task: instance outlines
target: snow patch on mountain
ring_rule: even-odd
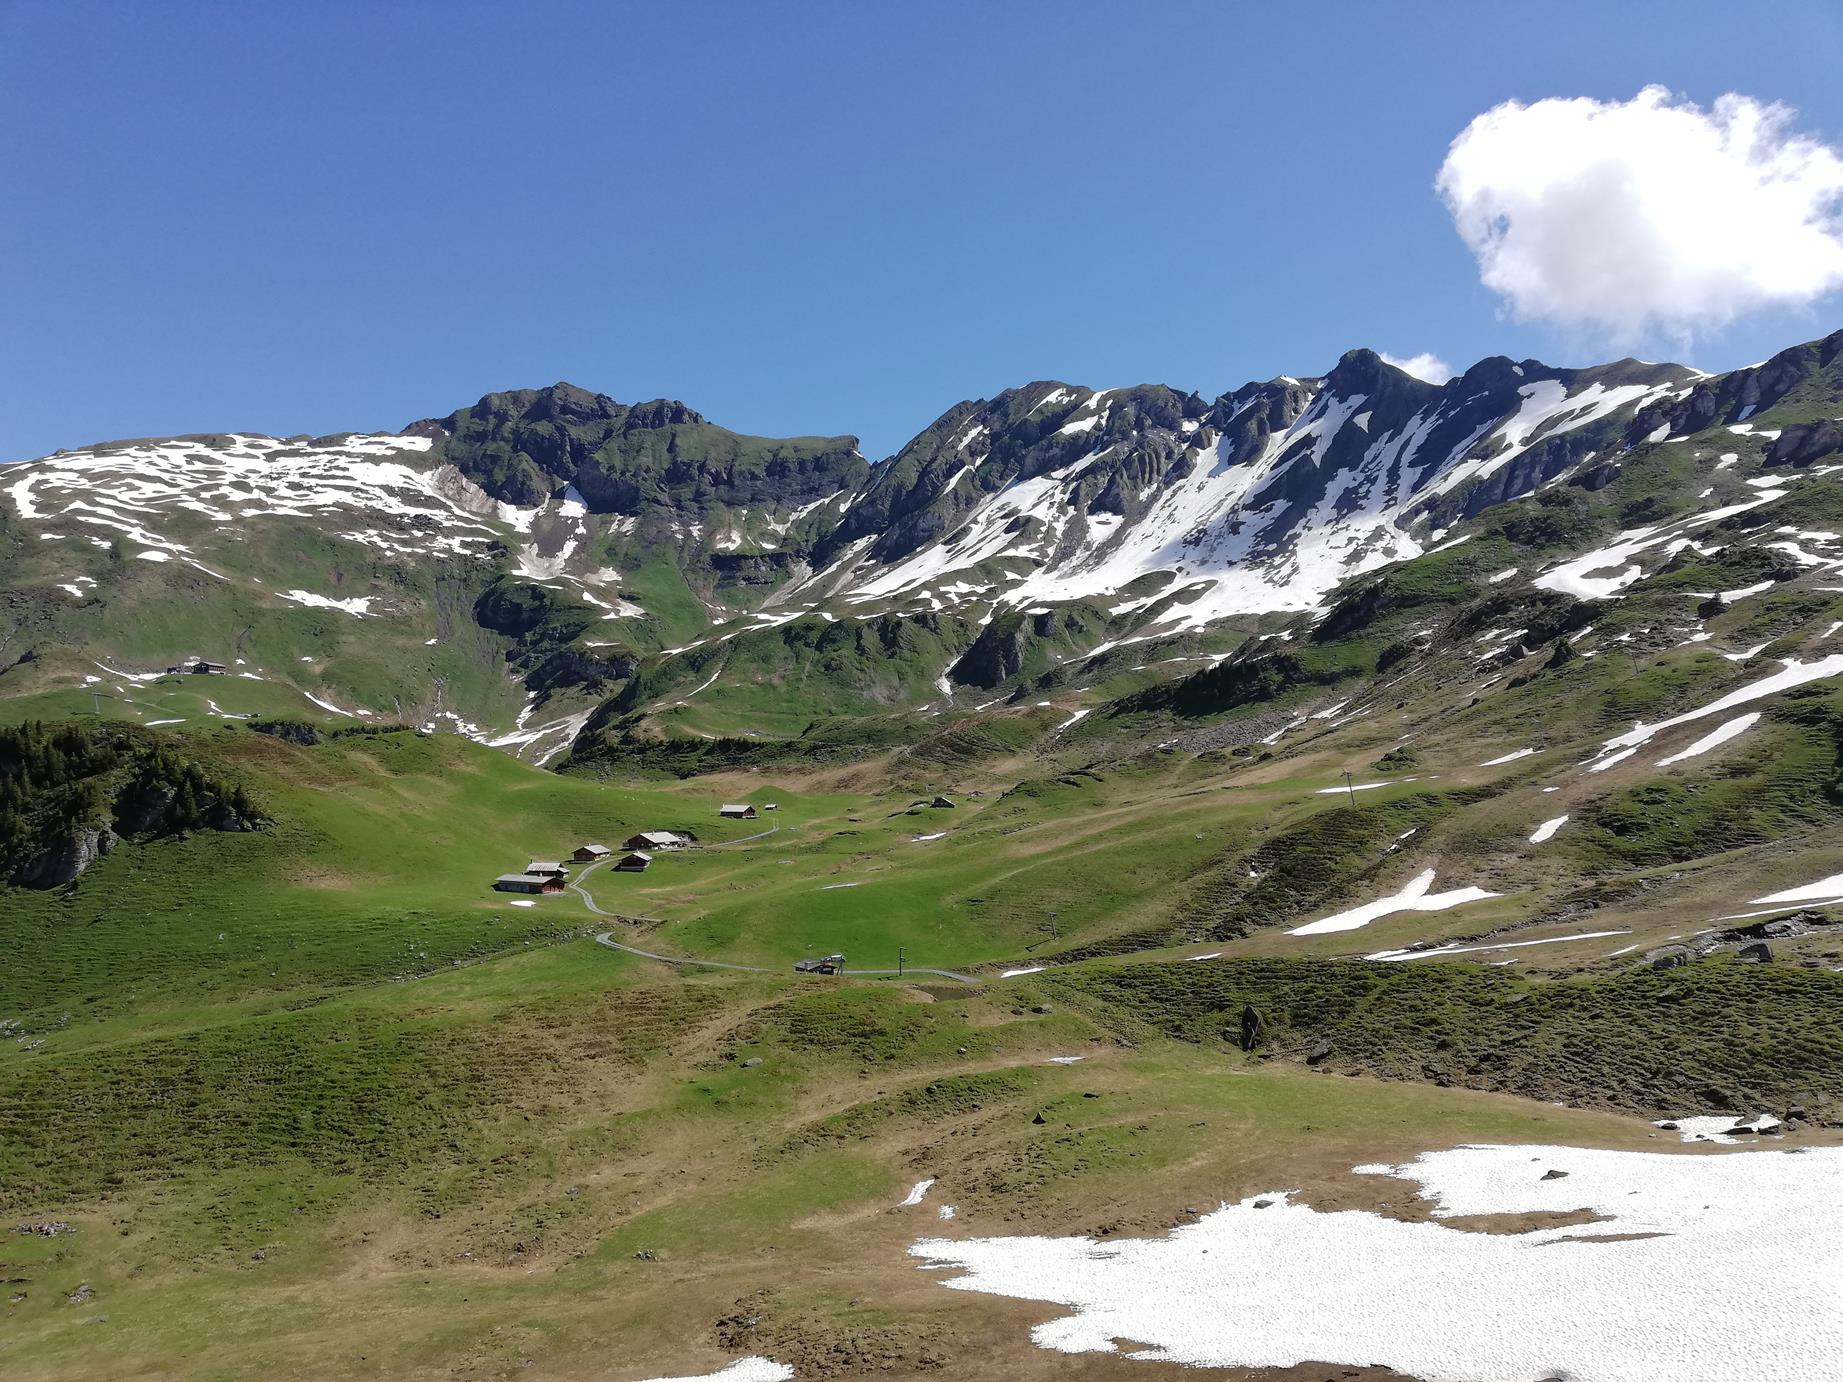
[[[1740,687],[1703,706],[1653,724],[1639,722],[1630,731],[1606,740],[1589,770],[1600,771],[1631,756],[1659,734],[1814,681],[1843,676],[1843,653],[1804,662],[1797,659],[1784,659],[1779,672]],[[1749,727],[1753,721],[1744,715],[1691,747],[1695,753],[1704,752]]]
[[[1472,885],[1436,893],[1429,891],[1437,873],[1429,867],[1394,894],[1289,930],[1287,934],[1297,936],[1321,935],[1359,929],[1380,918],[1403,912],[1435,912],[1500,895]]]
[[[929,493],[952,502],[942,536],[888,562],[872,559],[870,538],[848,543],[827,567],[791,585],[787,597],[835,592],[861,606],[914,599],[937,611],[978,601],[1019,608],[1135,594],[1111,608],[1115,615],[1152,609],[1148,633],[1188,632],[1236,615],[1312,609],[1350,578],[1436,550],[1443,534],[1422,528],[1430,504],[1474,481],[1485,480],[1551,438],[1640,408],[1670,393],[1681,381],[1612,384],[1570,376],[1521,383],[1504,412],[1484,411],[1461,380],[1433,393],[1406,419],[1398,399],[1389,412],[1367,387],[1335,389],[1324,381],[1261,386],[1236,395],[1219,429],[1190,420],[1109,440],[1106,423],[1111,409],[1129,406],[1131,391],[1090,394],[1053,436],[1094,439],[1094,445],[1033,474],[1028,469],[969,497],[963,482],[993,463],[966,453],[975,436],[989,449],[990,428],[977,416],[960,424],[950,449],[964,458]],[[1283,405],[1298,414],[1250,440],[1246,422]],[[1096,505],[1102,487],[1129,497]],[[1638,578],[1639,569],[1621,569],[1619,583]]]
[[[574,486],[537,508],[522,508],[493,499],[451,465],[427,465],[427,437],[359,434],[301,443],[248,433],[96,445],[10,466],[4,492],[21,519],[89,525],[138,545],[135,556],[152,562],[179,561],[217,579],[229,579],[204,560],[210,552],[247,539],[257,520],[311,520],[318,529],[398,558],[452,557],[485,559],[496,541],[513,547],[515,571],[529,579],[568,582],[584,594],[619,580],[608,568],[582,569],[576,558],[593,537],[587,502]],[[277,593],[286,600],[366,616],[373,597],[342,598],[296,589]],[[594,602],[621,618],[638,607],[604,596]]]
[[[149,548],[180,555],[215,539],[217,526],[233,537],[241,524],[263,517],[320,518],[350,510],[374,523],[380,518],[404,520],[405,543],[419,526],[478,534],[482,542],[496,535],[495,529],[441,492],[430,470],[409,460],[430,448],[426,437],[356,435],[308,444],[234,433],[223,437],[188,437],[152,442],[110,443],[9,466],[6,491],[21,519],[46,521],[62,518],[109,527]],[[186,539],[160,530],[176,522]]]
[[[277,591],[280,598],[307,606],[342,610],[355,616],[362,617],[369,615],[373,596],[342,599],[323,596],[301,590]]]
[[[1586,599],[1608,599],[1643,577],[1646,568],[1633,558],[1650,553],[1667,557],[1684,548],[1696,548],[1686,533],[1785,497],[1787,489],[1764,489],[1753,499],[1712,509],[1662,526],[1642,528],[1620,533],[1611,543],[1566,562],[1535,578],[1533,585]]]

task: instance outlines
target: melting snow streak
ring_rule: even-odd
[[[1760,719],[1760,712],[1751,712],[1726,722],[1679,752],[1659,760],[1656,766],[1662,767],[1695,758],[1742,734]]]
[[[1435,894],[1428,891],[1435,877],[1435,870],[1427,869],[1393,895],[1298,927],[1287,933],[1293,935],[1317,935],[1358,929],[1382,917],[1401,912],[1434,912],[1499,895],[1476,887],[1459,888]]]
[[[1529,844],[1541,844],[1552,838],[1560,828],[1570,818],[1567,814],[1544,821],[1529,837]]]
[[[1838,874],[1817,881],[1811,884],[1775,892],[1753,900],[1753,904],[1824,902],[1843,900],[1843,874]]]

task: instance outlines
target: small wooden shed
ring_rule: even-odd
[[[624,855],[615,865],[615,870],[622,872],[643,872],[649,867],[652,860],[652,855],[643,851],[633,851]]]
[[[593,863],[602,861],[611,857],[612,852],[607,846],[599,844],[584,844],[577,847],[572,856],[573,862],[582,863]]]
[[[557,861],[549,861],[533,860],[528,863],[525,873],[533,875],[554,877],[560,879],[564,877],[567,871],[562,863]]]
[[[719,809],[720,817],[732,819],[755,819],[757,815],[756,809],[752,804],[722,804]]]

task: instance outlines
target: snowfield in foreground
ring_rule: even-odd
[[[796,1375],[791,1367],[759,1356],[751,1356],[739,1360],[718,1371],[694,1376],[648,1378],[648,1382],[787,1382]]]
[[[1320,1212],[1281,1193],[1248,1198],[1158,1239],[1100,1242],[1087,1238],[926,1239],[911,1246],[912,1256],[966,1272],[943,1283],[954,1289],[1056,1303],[1072,1311],[1032,1330],[1038,1346],[1068,1353],[1117,1351],[1116,1339],[1146,1345],[1127,1356],[1209,1367],[1288,1367],[1307,1361],[1386,1365],[1430,1382],[1528,1382],[1561,1376],[1584,1382],[1708,1382],[1740,1376],[1843,1377],[1843,1148],[1738,1153],[1628,1152],[1552,1146],[1470,1146],[1426,1154],[1410,1164],[1355,1169],[1412,1180],[1436,1206],[1432,1222],[1405,1222],[1362,1211]],[[1596,1222],[1502,1234],[1456,1229],[1438,1220],[1457,1215],[1581,1212],[1597,1214]]]

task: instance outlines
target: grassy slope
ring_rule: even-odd
[[[1253,1007],[1265,1026],[1259,1049],[1303,1058],[1317,1047],[1332,1069],[1359,1070],[1594,1104],[1622,1104],[1641,1111],[1673,1106],[1843,1106],[1843,1021],[1834,1005],[1842,986],[1832,973],[1786,968],[1757,969],[1724,960],[1668,971],[1641,969],[1536,984],[1504,971],[1435,963],[1390,966],[1290,960],[1227,960],[1206,964],[1144,964],[1091,968],[1046,981],[1054,991],[1091,1001],[1098,1015],[1136,1030],[1137,1021],[1182,1039],[1212,1045],[1236,1042],[1244,1009]]]
[[[341,739],[307,750],[235,728],[189,734],[188,743],[244,775],[278,826],[256,837],[206,834],[117,853],[97,864],[74,890],[6,895],[5,964],[19,979],[4,1014],[39,1021],[66,1010],[81,1011],[72,1033],[84,1032],[100,1017],[132,1011],[137,1028],[165,1007],[204,1012],[228,995],[294,998],[415,973],[516,947],[576,922],[553,909],[511,909],[487,888],[495,875],[590,839],[617,841],[642,823],[680,822],[683,806],[656,794],[556,778],[450,735],[427,738],[405,733]]]
[[[4,1268],[26,1295],[9,1313],[8,1373],[22,1377],[96,1375],[498,1376],[530,1358],[552,1377],[618,1377],[717,1365],[742,1351],[765,1350],[816,1376],[834,1375],[839,1341],[906,1366],[1011,1356],[1017,1376],[1067,1375],[1067,1361],[1031,1354],[1005,1309],[943,1296],[901,1258],[907,1239],[937,1227],[929,1211],[890,1213],[909,1181],[931,1173],[967,1224],[997,1229],[1079,1225],[1100,1232],[1155,1230],[1185,1205],[1274,1186],[1331,1186],[1351,1162],[1462,1137],[1632,1139],[1628,1124],[1511,1100],[1259,1069],[1157,1041],[1124,1051],[1079,1014],[1038,1013],[1021,985],[940,997],[882,986],[847,989],[789,979],[672,979],[581,941],[403,985],[367,988],[306,1011],[273,1013],[210,1029],[185,1042],[139,1041],[51,1058],[7,1087],[28,1133],[9,1127],[9,1207],[74,1221],[72,1237],[6,1239]],[[1048,1066],[1048,1054],[1085,1053],[1081,1067]],[[62,1303],[82,1283],[96,1293],[88,1306]]]
[[[144,721],[285,714],[331,724],[367,719],[509,730],[529,698],[517,673],[538,668],[508,663],[520,650],[512,638],[481,626],[474,614],[476,600],[504,565],[449,557],[399,558],[302,522],[258,518],[233,530],[184,515],[162,519],[163,532],[198,545],[206,567],[230,573],[221,579],[179,562],[152,563],[90,544],[74,534],[49,542],[24,525],[13,535],[0,528],[0,553],[11,598],[0,625],[0,718],[13,719],[93,712]],[[137,680],[191,654],[230,664],[232,676],[189,688],[197,696],[174,696],[181,685]],[[565,680],[537,711],[538,723],[591,707],[593,698]],[[289,601],[280,592],[296,590],[337,599],[370,601],[366,615]],[[11,655],[30,650],[31,659],[13,664]],[[331,712],[310,695],[352,713]],[[692,600],[698,628],[706,622]]]
[[[891,1209],[909,1182],[934,1174],[961,1231],[1155,1232],[1212,1197],[1296,1187],[1323,1203],[1370,1203],[1392,1191],[1344,1179],[1348,1166],[1466,1138],[1643,1143],[1633,1120],[1418,1082],[1441,1079],[1628,1106],[1715,1089],[1813,1099],[1832,1093],[1834,976],[1712,966],[1689,977],[1690,1007],[1603,987],[1587,1002],[1464,965],[1388,971],[1352,1004],[1346,967],[1096,963],[975,988],[797,980],[782,966],[798,953],[839,948],[870,964],[905,943],[914,964],[1007,961],[1180,920],[1209,883],[1349,824],[1350,870],[1323,870],[1345,897],[1420,864],[1378,844],[1423,817],[1437,858],[1495,850],[1488,821],[1540,782],[1548,758],[1483,772],[1439,761],[1441,781],[1401,781],[1349,803],[1317,791],[1394,740],[1394,725],[1361,722],[1271,762],[1171,754],[1016,783],[1023,764],[981,759],[935,769],[957,808],[912,807],[917,793],[870,792],[889,765],[779,782],[763,774],[621,784],[547,775],[456,738],[374,735],[302,749],[229,728],[189,733],[194,749],[242,774],[283,824],[263,837],[202,836],[116,852],[65,894],[6,894],[8,1001],[42,1046],[0,1045],[0,1186],[14,1219],[68,1219],[76,1235],[4,1239],[10,1375],[500,1377],[530,1359],[548,1375],[608,1378],[702,1369],[760,1350],[820,1377],[873,1361],[1068,1376],[1071,1361],[1029,1349],[1013,1306],[947,1297],[901,1255],[937,1219]],[[771,963],[763,977],[677,973],[594,946],[573,896],[516,909],[484,886],[502,867],[643,827],[695,829],[707,846],[636,876],[591,875],[603,905],[664,918],[636,928],[650,942]],[[1248,1000],[1262,1006],[1282,1055],[1328,1033],[1338,1070],[1395,1077],[1339,1080],[1227,1050],[1220,1036]],[[1305,888],[1261,895],[1274,916],[1331,904]],[[715,803],[777,800],[760,822],[718,822]],[[1337,952],[1340,938],[1288,943],[1268,924],[1245,944]],[[1399,1039],[1425,1013],[1448,1014],[1420,1047]],[[1655,1023],[1619,1020],[1635,1001],[1655,1004]],[[1505,1008],[1505,983],[1536,995]]]

